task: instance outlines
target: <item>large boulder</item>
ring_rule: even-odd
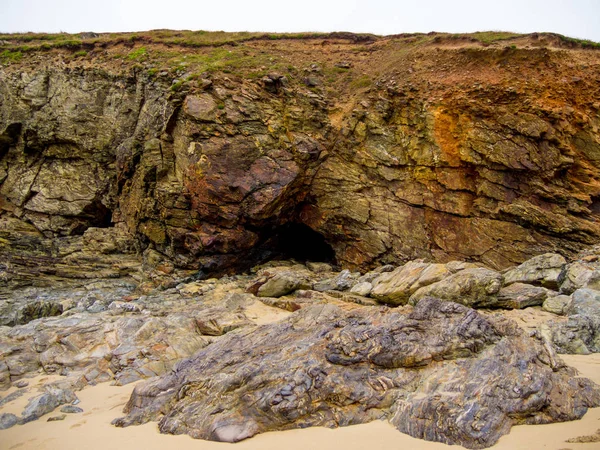
[[[505,283],[508,285],[514,283],[520,283],[535,284],[550,288],[557,288],[559,283],[559,277],[566,263],[565,258],[559,254],[551,253],[547,253],[542,255],[537,256],[526,261],[520,265],[507,271],[504,275]]]
[[[419,303],[423,299],[427,297],[433,297],[448,301],[456,302],[471,307],[493,307],[498,306],[498,293],[502,286],[503,280],[502,275],[495,271],[483,268],[476,268],[472,269],[466,269],[449,276],[438,282],[422,288],[416,291],[409,299],[409,303],[414,305]]]
[[[380,302],[393,305],[403,305],[407,303],[411,295],[420,288],[439,281],[452,274],[443,264],[434,264],[417,261],[412,261],[390,272],[384,273],[375,278],[372,283],[374,286],[369,295]]]
[[[545,288],[522,283],[516,283],[503,287],[498,293],[497,301],[494,306],[503,308],[516,309],[521,309],[532,306],[538,306],[542,305],[548,296],[549,291]]]
[[[386,418],[401,431],[416,437],[474,448],[490,447],[515,424],[534,424],[577,419],[590,407],[600,405],[600,389],[559,362],[550,347],[524,333],[512,322],[483,317],[469,307],[429,298],[421,301],[410,313],[397,309],[321,305],[302,309],[282,322],[230,333],[191,358],[181,361],[172,373],[137,385],[125,409],[126,416],[113,422],[119,427],[159,420],[159,431],[217,441],[236,442],[263,432],[313,426],[337,427]]]

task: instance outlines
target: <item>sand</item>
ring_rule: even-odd
[[[379,421],[367,424],[336,429],[314,428],[262,434],[237,444],[226,444],[195,440],[187,436],[160,435],[155,423],[121,429],[110,425],[111,420],[122,415],[121,410],[128,399],[135,384],[119,387],[106,383],[84,389],[78,393],[84,413],[67,415],[65,421],[47,422],[48,417],[59,415],[58,411],[49,414],[34,422],[0,431],[0,449],[77,450],[107,450],[111,449],[146,450],[162,450],[173,448],[180,450],[212,450],[216,449],[243,450],[323,450],[340,449],[349,450],[370,449],[411,449],[420,450],[450,448],[457,449],[461,447],[417,440],[399,432],[386,422]],[[565,443],[565,439],[594,434],[600,427],[600,408],[589,410],[582,420],[557,424],[513,427],[511,433],[501,439],[494,449],[600,449],[600,443],[575,444]],[[567,355],[562,358],[586,376],[600,384],[600,354],[583,356]],[[28,395],[18,399],[18,404],[6,405],[0,412],[14,411],[16,406],[23,407]],[[38,377],[29,381],[32,387],[37,383],[50,381],[50,377]]]

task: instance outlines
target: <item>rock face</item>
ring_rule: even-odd
[[[284,227],[297,223],[318,233],[337,261],[351,270],[421,258],[441,262],[457,259],[481,261],[498,270],[548,250],[570,255],[599,239],[599,77],[597,52],[578,49],[549,51],[537,37],[528,38],[532,47],[510,51],[495,45],[485,48],[466,41],[461,49],[440,45],[415,45],[400,38],[371,39],[368,59],[360,41],[341,34],[331,41],[319,39],[304,42],[254,41],[226,51],[256,56],[270,51],[271,60],[287,60],[288,72],[256,77],[255,66],[234,74],[219,72],[188,74],[169,69],[157,77],[139,68],[134,54],[113,64],[119,52],[142,51],[115,44],[91,51],[84,65],[71,58],[68,50],[28,52],[21,62],[0,68],[0,239],[2,283],[37,282],[36,273],[81,277],[129,275],[135,266],[135,252],[154,251],[175,267],[219,273],[280,252]],[[345,58],[343,67],[330,66],[328,46],[334,41]],[[154,71],[163,61],[148,43],[145,64]],[[314,248],[314,242],[297,234],[290,239],[301,249]],[[309,45],[311,67],[291,47]],[[173,86],[175,75],[190,80],[178,92]],[[305,71],[316,81],[307,87]],[[372,67],[387,67],[376,76]]]
[[[336,427],[387,418],[400,430],[417,437],[475,448],[491,446],[515,424],[541,423],[579,418],[588,407],[600,405],[600,390],[587,380],[575,378],[573,372],[562,365],[547,345],[526,336],[513,323],[486,319],[468,307],[425,297],[415,309],[398,312],[382,308],[342,308],[331,305],[306,308],[280,323],[232,333],[194,356],[179,363],[172,373],[137,386],[126,408],[127,416],[114,422],[120,427],[160,419],[159,428],[163,432],[225,442],[235,442],[265,431],[315,426]]]

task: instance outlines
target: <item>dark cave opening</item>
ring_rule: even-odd
[[[335,252],[323,235],[315,231],[306,225],[301,223],[288,223],[277,227],[270,231],[264,242],[261,246],[260,259],[264,261],[276,259],[294,259],[300,262],[305,262],[309,261],[335,264]]]

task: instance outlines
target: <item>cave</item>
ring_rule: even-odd
[[[281,259],[294,259],[300,262],[323,262],[335,264],[335,252],[323,235],[315,231],[306,225],[301,223],[288,223],[277,227],[269,232],[264,243],[261,247],[262,260]]]

